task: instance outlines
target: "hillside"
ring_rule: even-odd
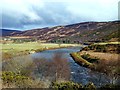
[[[116,35],[118,32],[118,28],[120,25],[120,21],[115,21],[111,22],[88,22],[80,23],[69,25],[63,26],[49,27],[45,28],[37,29],[28,30],[20,32],[14,32],[9,34],[8,36],[30,36],[31,38],[35,38],[39,40],[54,41],[58,40],[62,40],[75,41],[82,42],[93,41],[91,42],[98,41],[104,41],[109,40],[113,38],[118,38],[118,34],[116,37]],[[3,33],[3,37],[4,35],[6,36],[6,34],[4,34],[4,31]]]
[[[0,29],[0,37],[1,35],[4,36],[11,36],[12,34],[16,34],[21,32],[22,31],[14,30],[2,29]]]

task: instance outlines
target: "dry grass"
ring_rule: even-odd
[[[94,43],[94,45],[100,45],[111,44],[120,44],[120,42],[102,42],[100,43]]]
[[[120,54],[116,54],[106,53],[97,52],[87,51],[83,51],[79,53],[85,53],[91,55],[89,56],[99,57],[97,58],[102,59],[110,61],[110,60],[113,61],[111,60],[117,61],[119,58],[120,60],[119,55]]]
[[[43,43],[31,42],[27,42],[29,43],[25,43],[15,44],[14,43],[8,44],[0,44],[2,46],[2,50],[3,52],[14,51],[12,50],[17,51],[33,50],[46,48],[53,48],[54,46],[54,48],[58,47],[62,47],[75,46],[79,46],[76,44],[64,44],[58,45],[60,44],[47,43]]]
[[[1,51],[1,52],[0,56],[2,57],[2,60],[5,60],[13,58],[13,57],[25,55],[36,52],[38,52],[42,51],[56,48],[60,48],[72,46],[80,46],[77,44],[64,44],[58,45],[60,44],[47,43],[43,43],[33,42],[29,42],[27,43],[23,43],[17,44],[13,43],[9,44],[0,44],[1,48],[0,47]]]
[[[107,75],[109,77],[107,78],[111,78],[110,79],[109,83],[114,84],[118,84],[118,82],[120,78],[120,55],[118,54],[104,53],[100,52],[86,51],[82,51],[78,53],[81,54],[89,54],[90,56],[99,58],[98,63],[95,64],[95,67],[93,71],[94,71],[100,72]],[[101,79],[101,75],[99,78]]]

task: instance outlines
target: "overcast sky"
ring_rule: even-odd
[[[0,8],[2,8],[2,17],[2,28],[17,29],[23,30],[28,29],[39,28],[53,26],[59,25],[63,25],[77,23],[89,21],[111,21],[118,20],[118,1],[120,0],[0,0]]]

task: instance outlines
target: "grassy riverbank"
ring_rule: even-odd
[[[41,57],[41,59],[31,58],[25,56],[23,55],[28,54],[30,54],[32,52],[39,52],[41,51],[53,49],[66,47],[81,46],[77,44],[57,44],[47,43],[43,43],[31,42],[33,43],[29,43],[13,44],[15,43],[9,44],[0,44],[2,45],[2,49],[1,49],[3,54],[2,57],[5,61],[1,62],[3,63],[2,68],[2,74],[3,88],[17,88],[15,87],[24,88],[33,88],[31,87],[38,88],[48,88],[51,82],[51,78],[49,81],[49,76],[50,77],[54,79],[54,78],[58,78],[60,76],[65,75],[62,77],[66,78],[64,77],[68,78],[68,77],[67,73],[63,74],[64,72],[68,72],[69,75],[69,68],[69,67],[66,60],[59,55],[54,54],[53,59],[51,62],[47,62],[47,59],[45,59]],[[40,73],[38,74],[43,75],[42,78],[43,79],[37,80],[39,79],[35,76],[35,72]],[[57,77],[54,71],[56,71],[58,72],[57,75],[58,73]],[[61,67],[63,68],[61,71]],[[60,70],[56,70],[56,68],[58,69]],[[48,81],[44,81],[44,80],[48,80]],[[66,69],[67,67],[68,69]],[[19,57],[16,57],[17,56]],[[16,58],[13,58],[14,57]],[[9,59],[11,60],[8,60]]]
[[[79,56],[79,53],[75,52],[70,54],[71,56],[75,61],[77,63],[82,66],[86,67],[93,68],[94,65],[86,60],[87,59],[82,58],[80,54]]]
[[[104,44],[99,43],[97,44],[93,44],[83,48],[81,51],[77,52],[71,53],[71,55],[75,62],[84,67],[89,68],[94,71],[96,71],[102,73],[106,75],[110,78],[111,78],[111,82],[108,82],[112,84],[119,83],[120,79],[120,61],[119,57],[120,51],[120,44],[118,43],[104,43]]]
[[[120,43],[116,42],[117,43],[113,42],[115,43],[97,43],[99,44],[96,43],[88,46],[82,49],[83,50],[88,51],[99,52],[108,53],[112,53],[119,54],[120,52]]]
[[[111,61],[112,62],[113,61],[117,61],[119,59],[120,47],[120,43],[116,42],[113,43],[113,42],[109,43],[97,43],[99,44],[96,43],[83,48],[82,49],[81,51],[77,52],[71,53],[71,55],[75,61],[83,64],[83,63],[88,66],[89,65],[94,64],[92,63],[96,63],[97,59],[99,62],[100,60]]]
[[[31,53],[40,52],[41,51],[53,49],[67,47],[76,46],[80,46],[77,44],[60,44],[46,43],[41,43],[33,42],[29,42],[27,43],[21,43],[17,44],[13,43],[9,44],[0,44],[1,48],[2,47],[1,49],[2,53],[1,51],[2,55],[1,53],[2,56],[2,60],[8,59],[12,58],[16,56],[26,55]]]

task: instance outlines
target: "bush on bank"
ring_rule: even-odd
[[[120,52],[120,44],[102,44],[104,45],[97,44],[93,44],[91,45],[90,45],[86,47],[85,46],[82,50],[88,51],[91,50],[97,52],[103,52],[106,53],[104,52],[111,53],[115,53],[119,54]]]
[[[53,82],[50,87],[50,88],[54,88],[56,90],[81,90],[79,89],[88,90],[95,90],[99,89],[102,90],[106,90],[110,89],[119,90],[120,89],[120,85],[110,84],[105,85],[100,87],[97,87],[93,84],[95,83],[89,82],[88,84],[84,85],[77,83],[71,82],[67,81],[69,82],[63,82],[59,83],[57,82]]]

